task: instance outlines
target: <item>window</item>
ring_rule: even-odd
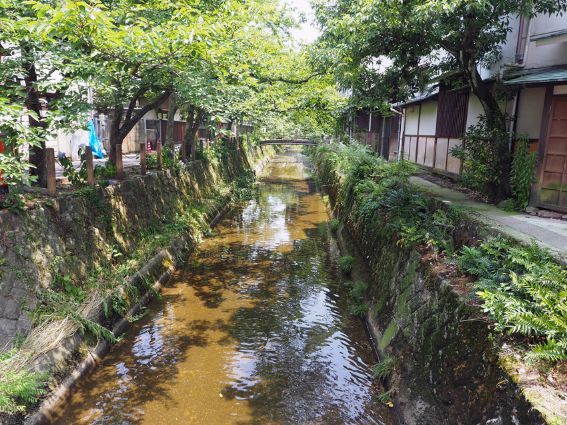
[[[516,49],[515,59],[517,64],[522,65],[524,61],[525,52],[528,36],[529,23],[529,19],[522,16],[519,18],[518,35]]]
[[[438,107],[436,127],[436,137],[458,138],[463,137],[465,131],[468,101],[469,96],[468,91],[459,90],[451,91],[442,89],[439,94],[438,101]]]

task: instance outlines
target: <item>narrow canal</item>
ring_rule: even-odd
[[[56,423],[63,424],[390,424],[389,409],[376,401],[383,388],[372,377],[370,366],[376,362],[361,320],[349,316],[346,298],[336,266],[334,245],[325,226],[329,218],[321,196],[308,174],[305,157],[299,153],[289,152],[278,156],[266,169],[256,197],[227,216],[165,289],[162,298],[151,303],[149,314],[135,324],[94,373],[76,390]]]

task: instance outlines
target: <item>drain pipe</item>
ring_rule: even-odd
[[[517,122],[518,108],[519,100],[521,92],[519,90],[514,97],[513,105],[512,106],[511,117],[513,117],[513,121],[510,126],[508,133],[508,148],[510,153],[512,153],[512,148],[513,138],[516,131]]]

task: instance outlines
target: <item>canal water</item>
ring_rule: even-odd
[[[379,382],[373,378],[370,368],[376,362],[362,322],[348,314],[348,302],[336,264],[336,249],[325,224],[329,219],[324,202],[309,174],[305,156],[296,151],[278,155],[268,166],[256,197],[227,216],[165,289],[161,298],[153,302],[147,315],[132,326],[125,336],[87,380],[78,387],[58,418],[58,424],[391,424],[390,411],[376,399],[383,391]]]

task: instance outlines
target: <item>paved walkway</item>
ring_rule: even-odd
[[[567,221],[533,216],[527,214],[515,212],[508,212],[491,205],[470,200],[465,194],[448,188],[443,187],[419,177],[413,176],[410,180],[429,194],[446,203],[465,208],[481,221],[495,229],[525,243],[530,243],[533,239],[542,247],[548,249],[557,258],[567,264]]]

